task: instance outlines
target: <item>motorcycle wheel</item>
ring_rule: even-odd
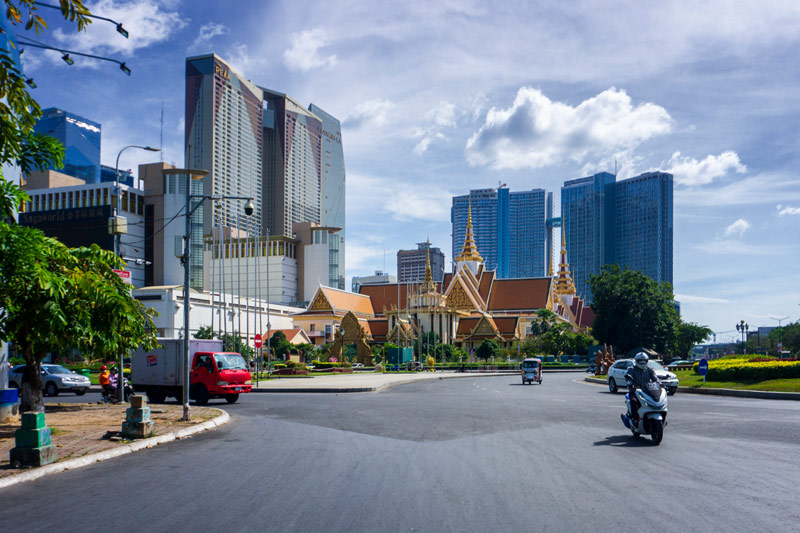
[[[651,420],[651,436],[653,444],[658,445],[662,441],[663,435],[663,420]]]

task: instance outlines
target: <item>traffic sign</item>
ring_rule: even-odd
[[[698,373],[703,376],[703,384],[705,384],[706,379],[706,375],[708,372],[708,363],[707,359],[703,358],[699,363],[698,368]]]
[[[262,338],[260,334],[256,334],[254,338],[254,345],[256,349],[260,348],[262,345]]]

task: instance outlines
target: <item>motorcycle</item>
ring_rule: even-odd
[[[667,424],[667,392],[658,381],[649,381],[644,386],[644,390],[632,387],[632,382],[628,379],[628,386],[629,392],[625,395],[627,410],[627,414],[621,414],[622,422],[632,433],[635,438],[641,435],[650,435],[653,443],[657,445],[662,441],[664,428]],[[631,406],[631,393],[639,401],[638,420],[633,420]]]
[[[117,375],[112,373],[109,377],[109,384],[111,388],[103,388],[102,393],[102,400],[108,402],[118,402],[118,388]],[[129,398],[134,392],[127,378],[124,378],[123,387],[124,398]]]

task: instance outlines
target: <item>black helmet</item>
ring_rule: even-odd
[[[647,367],[648,362],[649,358],[647,354],[643,352],[638,352],[634,358],[636,364],[639,368],[643,369]]]

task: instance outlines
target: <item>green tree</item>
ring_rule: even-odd
[[[481,344],[476,351],[476,356],[481,359],[485,361],[496,358],[500,355],[500,349],[497,343],[494,339],[485,339]]]
[[[702,342],[714,333],[709,327],[690,322],[681,322],[678,326],[678,331],[674,345],[674,354],[680,359],[687,359],[692,348],[697,344]]]
[[[310,363],[314,359],[316,355],[314,345],[309,343],[302,343],[294,347],[300,352],[301,356],[301,360],[306,363]]]
[[[293,346],[287,339],[285,335],[282,331],[276,331],[271,335],[270,345],[273,356],[277,359],[285,359],[286,355],[293,347]]]
[[[594,300],[591,306],[596,315],[591,334],[601,343],[609,344],[615,347],[615,353],[623,353],[640,346],[654,349],[659,352],[664,353],[672,346],[676,337],[679,318],[674,306],[674,299],[671,285],[666,282],[658,283],[641,272],[622,268],[618,265],[604,265],[601,275],[590,275],[589,282]]]
[[[217,335],[218,339],[222,340],[222,351],[239,353],[248,361],[252,359],[255,353],[253,348],[249,346],[241,336],[238,331],[233,331],[233,332],[221,335],[222,336]],[[195,338],[204,338],[202,337],[197,337],[195,334]],[[202,334],[206,334],[205,330]]]
[[[50,351],[65,353],[74,348],[106,359],[115,358],[121,353],[128,353],[141,345],[148,349],[156,347],[156,329],[152,319],[156,312],[146,308],[132,297],[130,287],[112,270],[123,266],[122,261],[111,252],[102,250],[97,246],[70,249],[57,240],[46,237],[36,229],[0,223],[0,316],[0,338],[12,342],[27,364],[23,377],[21,407],[23,411],[44,410],[40,376],[41,361]]]
[[[201,326],[193,336],[196,339],[215,339],[216,335],[213,329],[209,326]]]

